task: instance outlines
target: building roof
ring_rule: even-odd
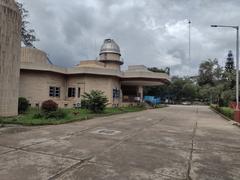
[[[86,74],[90,75],[107,76],[113,76],[121,79],[124,84],[130,85],[135,84],[154,85],[158,85],[164,83],[170,83],[170,76],[165,73],[155,73],[148,70],[145,66],[141,65],[129,66],[128,70],[124,72],[118,70],[112,69],[107,68],[99,62],[95,60],[81,62],[82,65],[79,65],[71,68],[67,68],[61,67],[48,63],[46,54],[38,49],[28,48],[22,48],[21,54],[21,71],[25,70],[36,71],[50,72],[62,74],[67,75],[79,75]]]
[[[104,53],[113,53],[121,55],[120,48],[118,44],[112,39],[105,39],[103,45],[101,47],[100,51],[100,55]]]

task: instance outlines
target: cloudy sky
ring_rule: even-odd
[[[232,49],[235,54],[235,43],[236,35],[234,29],[228,29],[210,28],[211,24],[240,25],[240,0],[17,0],[24,4],[25,8],[29,10],[30,16],[31,27],[35,29],[36,34],[40,41],[35,44],[37,48],[41,49],[47,52],[52,62],[58,65],[71,67],[76,64],[81,60],[94,59],[98,56],[99,49],[105,38],[113,38],[121,47],[122,56],[125,61],[124,69],[127,65],[142,64],[150,67],[154,66],[163,68],[170,67],[172,75],[193,75],[197,73],[199,63],[204,60],[210,58],[218,58],[221,65],[224,63],[228,50]],[[192,57],[190,62],[188,58],[188,19],[192,20]]]

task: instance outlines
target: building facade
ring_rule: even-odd
[[[21,39],[20,37],[21,17],[16,4],[14,0],[0,0],[0,116],[16,116],[18,113],[18,105],[19,83],[20,57]]]
[[[108,98],[109,102],[109,106],[121,106],[126,104],[138,102],[143,100],[143,87],[146,86],[160,85],[165,83],[169,83],[170,79],[168,75],[164,73],[157,73],[151,72],[144,66],[129,66],[127,71],[121,71],[121,66],[124,62],[121,58],[120,48],[114,40],[110,39],[106,39],[103,44],[100,50],[99,57],[95,60],[80,61],[80,63],[72,68],[64,68],[54,65],[49,62],[46,54],[38,49],[30,48],[22,48],[21,53],[20,83],[19,90],[20,96],[28,99],[32,107],[40,107],[43,101],[51,99],[58,103],[59,107],[71,108],[76,106],[80,106],[81,102],[81,97],[84,92],[89,92],[92,90],[102,90]]]

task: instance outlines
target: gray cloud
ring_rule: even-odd
[[[192,75],[197,73],[199,63],[208,58],[218,58],[220,63],[224,63],[227,52],[230,48],[235,52],[235,33],[233,29],[216,29],[210,28],[210,24],[226,24],[239,25],[240,13],[238,8],[240,5],[240,0],[180,0],[123,0],[119,1],[111,0],[83,0],[79,1],[73,0],[18,0],[24,3],[25,7],[29,10],[31,26],[35,29],[40,41],[36,43],[36,47],[46,51],[53,62],[58,65],[65,66],[72,66],[78,63],[82,59],[95,59],[102,43],[105,38],[113,38],[120,45],[123,57],[126,65],[137,64],[143,64],[147,66],[154,66],[163,67],[170,66],[174,75]],[[190,63],[188,59],[188,26],[187,19],[192,19],[192,58]]]

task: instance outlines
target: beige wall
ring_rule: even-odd
[[[100,58],[100,61],[105,63],[105,68],[110,69],[114,69],[120,71],[120,67],[122,62],[120,62],[120,57],[122,57],[118,54],[112,53],[104,53],[102,54],[101,54],[99,58]]]
[[[85,77],[82,75],[71,75],[73,76],[68,76],[67,79],[67,83],[66,96],[66,100],[71,102],[70,107],[73,107],[73,104],[76,104],[81,102],[81,96],[85,91]],[[75,97],[68,97],[68,88],[75,88],[75,93],[76,91]],[[80,97],[78,97],[78,88],[80,88]]]
[[[96,60],[87,60],[83,61],[80,61],[80,64],[77,65],[77,67],[90,67],[101,68],[105,68],[105,64]]]
[[[85,76],[85,91],[88,92],[89,92],[94,89],[95,90],[99,90],[103,91],[108,98],[110,103],[109,106],[111,106],[115,104],[121,104],[121,98],[119,99],[113,99],[113,89],[116,88],[121,89],[120,82],[118,78],[106,76],[107,77],[101,76]]]
[[[106,61],[105,66],[107,69],[112,69],[120,71],[121,69],[119,64],[114,62],[107,62]]]
[[[103,91],[109,100],[109,106],[116,105],[121,105],[121,98],[117,99],[113,99],[113,89],[115,88],[120,89],[120,83],[119,78],[108,76],[81,75],[71,75],[67,76],[55,73],[37,71],[21,70],[20,81],[20,97],[24,97],[28,99],[34,108],[37,104],[41,105],[43,101],[51,99],[58,103],[60,107],[67,107],[71,108],[73,105],[81,102],[81,96],[85,92],[89,92],[92,90],[99,90]],[[61,91],[59,98],[55,98],[49,97],[49,87],[51,86],[60,87]],[[75,93],[76,91],[75,97],[68,97],[68,88],[75,88]],[[78,97],[78,88],[80,88],[80,97]]]
[[[66,79],[64,75],[62,75],[55,73],[45,72],[35,71],[21,70],[20,75],[20,97],[24,97],[28,99],[33,107],[37,104],[41,105],[43,101],[51,99],[57,102],[62,107],[66,96]],[[61,91],[59,99],[58,97],[51,98],[53,97],[49,97],[49,87],[51,86],[60,87]]]
[[[14,116],[18,114],[18,102],[19,82],[20,60],[20,45],[21,47],[20,38],[20,29],[21,19],[16,5],[13,0],[0,0],[0,116]]]
[[[35,48],[21,48],[21,62],[29,63],[44,64],[49,64],[48,62],[47,55],[46,53],[42,51]]]
[[[114,60],[119,61],[120,59],[120,55],[119,54],[111,53],[104,53],[100,55],[100,59],[103,60]]]

